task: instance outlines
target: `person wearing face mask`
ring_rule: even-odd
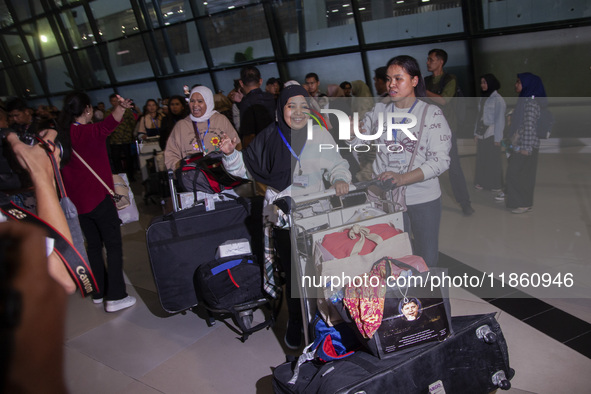
[[[225,116],[215,111],[213,94],[211,90],[204,86],[197,86],[191,90],[189,104],[190,114],[176,123],[167,141],[164,155],[166,168],[176,170],[179,166],[181,160],[186,157],[198,152],[209,153],[220,150],[219,145],[223,135],[235,139],[238,145],[240,141],[238,135],[231,123]]]
[[[303,195],[323,191],[324,185],[323,178],[335,188],[337,196],[348,193],[351,175],[348,169],[349,165],[336,150],[319,151],[320,144],[335,144],[334,140],[326,130],[313,126],[313,140],[307,140],[307,125],[310,114],[309,94],[301,85],[291,85],[283,89],[279,97],[276,110],[276,120],[259,133],[251,143],[241,152],[235,150],[237,140],[227,136],[222,140],[221,149],[225,155],[224,164],[228,172],[237,176],[250,178],[268,185],[266,193],[263,213],[265,226],[265,249],[271,251],[266,257],[266,262],[279,257],[279,262],[286,275],[286,287],[289,318],[284,341],[288,348],[296,349],[300,346],[303,326],[299,299],[291,294],[298,289],[292,287],[291,249],[289,226],[285,216],[273,209],[273,203],[284,197]]]

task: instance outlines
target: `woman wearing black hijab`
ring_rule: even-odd
[[[285,213],[278,211],[273,203],[281,198],[308,194],[324,191],[324,180],[328,181],[336,190],[336,195],[342,195],[348,192],[351,179],[347,161],[340,156],[336,149],[336,144],[329,132],[317,126],[313,126],[313,140],[307,140],[307,126],[310,115],[309,96],[306,90],[297,84],[284,88],[279,97],[276,110],[276,122],[272,123],[259,133],[253,141],[242,151],[234,150],[237,142],[224,137],[220,146],[225,155],[224,164],[228,172],[237,176],[248,177],[267,185],[263,215],[265,226],[265,289],[273,296],[274,284],[268,268],[276,256],[280,257],[279,261],[286,275],[286,284],[289,318],[285,340],[286,347],[296,349],[301,345],[302,319],[299,298],[291,296],[291,246],[289,234],[289,222]],[[323,147],[333,146],[333,148],[320,150],[321,143]]]

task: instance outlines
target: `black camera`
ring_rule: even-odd
[[[8,133],[15,132],[18,136],[20,141],[30,146],[33,146],[40,142],[41,138],[36,133],[28,131],[29,130],[19,133],[14,130],[10,128],[0,128],[0,134],[1,138],[5,139]],[[63,159],[64,157],[64,150],[60,142],[57,137],[54,142],[57,150],[58,148],[60,153],[60,158]]]
[[[30,146],[33,146],[38,142],[36,134],[26,131],[21,133],[17,133],[14,129],[10,128],[0,128],[0,134],[3,139],[5,139],[6,138],[8,134],[12,132],[17,134],[20,140],[24,143]]]
[[[27,131],[23,132],[25,133],[19,134],[19,139],[24,143],[30,146],[33,146],[38,142],[37,137],[34,133],[31,133]]]

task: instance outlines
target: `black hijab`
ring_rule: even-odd
[[[282,134],[295,152],[299,157],[305,144],[307,136],[306,128],[293,131],[286,123],[284,117],[284,107],[290,98],[296,96],[302,96],[309,98],[308,92],[300,85],[291,85],[282,90],[277,102],[276,113],[276,122],[272,123],[259,133],[243,152],[244,162],[249,172],[258,181],[281,191],[291,185],[293,170],[297,164],[297,160],[292,154],[281,136]]]

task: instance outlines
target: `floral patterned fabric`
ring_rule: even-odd
[[[378,286],[357,287],[350,285],[345,288],[345,294],[343,302],[361,334],[366,338],[371,338],[380,326],[383,318],[383,314],[386,291],[386,264],[389,264],[388,260],[384,258],[373,266],[366,283],[376,283],[374,279],[373,281],[369,278],[378,277]]]

